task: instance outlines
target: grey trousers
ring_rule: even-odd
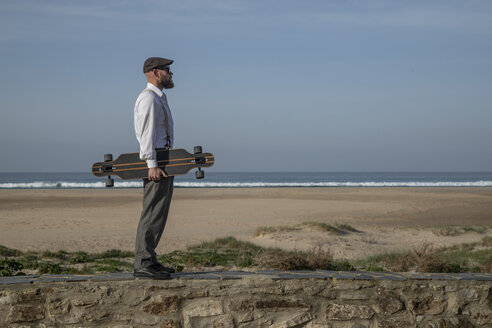
[[[135,269],[143,268],[158,263],[157,260],[155,250],[161,238],[167,219],[173,192],[173,183],[174,177],[163,178],[159,181],[144,180],[144,184],[143,207],[137,231],[135,247]]]

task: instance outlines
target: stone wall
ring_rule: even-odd
[[[165,281],[135,280],[128,273],[97,276],[41,276],[0,278],[0,327],[215,327],[348,327],[352,328],[373,327],[492,327],[492,274],[471,275],[375,274],[356,272],[273,272],[265,271],[256,273],[238,272],[198,273],[182,273],[174,275],[174,279]]]

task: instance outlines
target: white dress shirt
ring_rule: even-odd
[[[140,93],[136,101],[134,109],[134,122],[136,137],[140,145],[140,159],[146,160],[148,168],[158,167],[155,148],[172,148],[174,140],[173,129],[173,122],[170,110],[167,101],[166,95],[153,84],[148,83],[146,88]]]

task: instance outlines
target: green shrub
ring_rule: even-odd
[[[23,265],[15,260],[13,259],[9,259],[5,258],[0,260],[0,277],[10,276],[14,275],[14,273],[18,272],[23,269]]]
[[[92,260],[90,255],[85,252],[76,252],[72,255],[71,259],[71,263],[86,263]]]
[[[42,263],[38,263],[37,269],[39,274],[59,274],[63,273],[64,270],[62,268],[59,264],[47,262],[40,262]]]

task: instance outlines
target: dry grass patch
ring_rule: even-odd
[[[253,237],[257,237],[278,232],[283,232],[298,231],[302,229],[300,225],[294,225],[290,226],[283,225],[279,226],[271,226],[261,227],[257,228],[253,236]]]
[[[259,268],[279,270],[315,270],[320,269],[325,270],[352,271],[356,269],[347,261],[334,261],[332,253],[328,250],[323,249],[320,245],[311,251],[305,252],[295,250],[293,251],[287,251],[272,248],[263,250],[256,255],[255,259],[255,263]]]
[[[277,248],[264,248],[248,242],[238,240],[233,237],[226,237],[217,239],[211,242],[205,242],[198,245],[188,247],[186,251],[174,251],[159,257],[159,261],[163,263],[167,263],[174,267],[179,271],[208,267],[220,267],[221,269],[236,268],[243,268],[247,267],[261,269],[286,270],[315,270],[319,269],[332,270],[355,270],[347,261],[334,261],[332,254],[329,250],[325,250],[322,246],[318,246],[310,251],[288,251]]]
[[[378,239],[373,235],[369,235],[361,239],[361,241],[367,244],[378,244],[380,243]]]
[[[316,247],[312,252],[307,252],[293,251],[287,252],[280,249],[265,249],[257,254],[255,261],[259,267],[266,268],[284,270],[292,270],[291,268],[305,269],[330,268],[333,261],[333,254],[328,250],[324,250],[320,247]]]
[[[438,236],[457,236],[462,235],[466,233],[470,233],[484,234],[489,231],[489,227],[487,226],[481,225],[478,225],[474,226],[448,226],[436,227],[432,228],[433,233],[437,235]]]
[[[343,235],[354,232],[361,232],[348,224],[343,224],[335,223],[335,225],[331,225],[323,222],[307,221],[299,224],[291,225],[270,226],[262,227],[257,228],[253,236],[253,237],[257,237],[278,232],[282,232],[301,231],[306,228],[318,231],[325,232],[338,235]]]
[[[406,272],[423,272],[446,273],[473,272],[492,272],[492,238],[488,237],[484,237],[480,242],[457,245],[449,247],[436,247],[429,243],[425,243],[408,252],[396,253],[388,253],[370,257],[364,260],[356,260],[351,263],[360,270],[379,271]]]
[[[492,247],[492,237],[486,236],[485,238],[484,236],[480,242],[480,245],[486,247]]]

